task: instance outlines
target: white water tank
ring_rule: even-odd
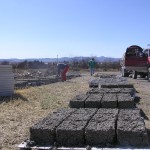
[[[14,92],[14,75],[12,70],[12,66],[10,65],[0,65],[0,96],[11,96]]]

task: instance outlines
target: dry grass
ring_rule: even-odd
[[[52,113],[55,110],[62,107],[68,107],[69,100],[73,98],[76,94],[84,93],[89,89],[88,85],[88,81],[90,78],[89,74],[86,76],[80,77],[64,82],[60,82],[43,86],[36,87],[32,87],[28,89],[17,90],[15,96],[13,96],[12,100],[6,100],[0,104],[0,149],[5,150],[12,150],[17,149],[16,146],[29,137],[29,127],[31,126],[39,119],[46,116],[48,113]]]
[[[12,150],[19,149],[15,147],[26,139],[29,138],[29,127],[31,126],[41,118],[45,117],[48,113],[52,113],[56,109],[64,107],[68,107],[69,100],[71,99],[78,94],[83,93],[85,93],[88,89],[89,91],[88,82],[91,78],[88,73],[84,76],[80,77],[64,82],[60,82],[38,87],[32,87],[28,89],[17,90],[15,96],[11,99],[13,100],[6,100],[0,104],[0,149],[3,150]],[[136,90],[140,93],[137,93],[137,96],[141,97],[143,99],[140,99],[138,103],[138,107],[142,108],[143,112],[144,114],[145,112],[145,119],[147,116],[146,125],[149,129],[150,127],[150,120],[149,122],[150,114],[150,88],[149,90],[150,84],[146,81],[129,79],[129,82],[134,83]]]
[[[142,109],[143,115],[143,116],[145,119],[146,126],[149,131],[150,129],[150,82],[149,82],[145,79],[140,78],[136,79],[132,79],[128,78],[128,81],[131,83],[133,83],[135,88],[137,92],[136,94],[138,98],[137,101],[137,107]]]

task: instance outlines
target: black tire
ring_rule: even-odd
[[[140,76],[141,78],[145,78],[147,76],[145,74],[141,74]]]
[[[137,79],[137,72],[135,71],[133,71],[132,76],[133,79]]]
[[[129,77],[129,73],[127,73],[126,72],[125,77]]]

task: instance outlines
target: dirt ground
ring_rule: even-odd
[[[142,114],[145,120],[146,127],[147,127],[149,133],[150,127],[150,82],[149,82],[145,79],[137,77],[139,78],[136,79],[128,78],[129,83],[135,84],[134,85],[134,86],[136,90],[136,96],[135,103],[136,101],[136,106],[142,110]]]
[[[5,101],[0,101],[0,150],[18,150],[17,146],[23,141],[29,137],[29,127],[31,126],[40,119],[59,108],[68,107],[69,101],[75,96],[79,94],[84,93],[89,90],[88,82],[91,78],[90,73],[85,73],[80,77],[75,78],[64,82],[59,82],[47,85],[36,87],[31,87],[27,89],[16,90],[14,96],[10,99],[5,99]],[[128,78],[129,83],[133,83],[137,92],[136,95],[136,99],[137,107],[141,108],[143,116],[145,119],[146,127],[150,130],[150,120],[149,122],[150,114],[150,84],[147,80],[138,78],[139,79],[134,79]],[[118,72],[111,72],[111,74],[121,74]]]

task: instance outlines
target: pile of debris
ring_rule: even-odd
[[[50,75],[46,77],[44,75],[42,72],[37,72],[39,71],[33,73],[33,74],[30,72],[31,73],[27,72],[25,73],[27,74],[20,74],[19,73],[20,77],[19,76],[15,78],[15,89],[26,88],[26,87],[35,86],[39,86],[53,83],[61,81],[61,79],[56,75],[51,75],[50,77]],[[81,74],[80,73],[72,72],[70,73],[68,73],[67,76],[67,80],[78,77],[81,77]]]

